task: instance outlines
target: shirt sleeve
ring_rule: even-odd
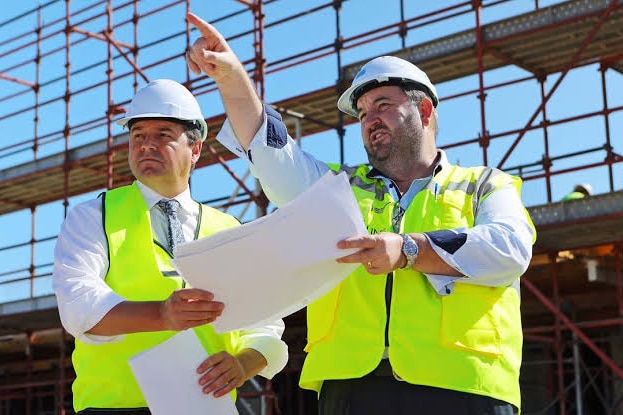
[[[239,143],[228,119],[226,120],[216,138],[222,144],[239,157],[247,160],[251,172],[260,182],[264,191],[271,202],[277,206],[281,206],[295,198],[314,183],[329,170],[328,166],[302,150],[289,135],[279,113],[265,105],[264,119],[262,125],[252,140],[246,152]]]
[[[262,327],[244,330],[240,331],[240,349],[249,348],[256,350],[263,355],[267,362],[267,366],[258,374],[266,378],[270,379],[284,368],[288,360],[288,346],[281,338],[284,331],[284,321],[280,319]]]
[[[480,203],[473,228],[462,228],[427,232],[426,235],[434,251],[448,264],[463,274],[465,278],[434,275],[427,275],[429,280],[440,294],[451,294],[453,281],[459,280],[463,283],[487,286],[510,286],[527,270],[532,254],[532,246],[535,239],[535,230],[514,186],[509,184],[493,192]]]
[[[108,266],[108,248],[102,222],[101,199],[95,199],[76,206],[70,210],[61,228],[54,251],[54,264],[52,282],[56,297],[61,321],[65,329],[76,338],[86,343],[106,343],[120,340],[124,336],[100,336],[85,333],[98,323],[110,310],[124,299],[113,291],[104,281]]]

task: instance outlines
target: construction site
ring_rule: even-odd
[[[411,61],[427,73],[439,91],[441,128],[436,142],[456,164],[492,166],[524,179],[522,198],[538,231],[530,267],[521,278],[521,304],[524,338],[521,383],[523,415],[623,415],[623,103],[623,0],[485,0],[422,2],[403,0],[337,0],[315,1],[257,0],[82,1],[50,0],[0,17],[0,154],[0,415],[73,415],[71,385],[75,376],[71,359],[73,339],[61,326],[51,282],[54,244],[65,215],[73,206],[102,192],[134,181],[127,162],[129,136],[115,122],[124,112],[137,88],[157,78],[172,78],[184,84],[200,101],[210,131],[190,185],[195,199],[238,217],[244,223],[270,213],[272,206],[244,165],[214,139],[226,117],[214,81],[189,72],[183,54],[199,35],[186,21],[186,12],[194,12],[220,29],[244,64],[261,97],[282,115],[291,135],[307,151],[326,161],[350,164],[366,162],[356,119],[337,111],[337,98],[348,86],[363,63],[378,55],[394,55]],[[239,390],[237,405],[240,414],[316,414],[316,394],[297,387],[306,345],[305,309],[286,317],[284,339],[291,353],[286,368],[270,381],[256,376]],[[561,200],[577,183],[591,183],[592,195],[576,200]]]

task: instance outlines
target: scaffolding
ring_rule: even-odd
[[[621,150],[623,137],[623,0],[519,1],[515,0],[419,2],[386,1],[388,19],[376,18],[376,2],[343,0],[294,2],[271,0],[171,1],[50,1],[0,23],[0,126],[10,136],[0,144],[0,228],[18,230],[0,238],[0,415],[71,414],[72,338],[62,330],[50,284],[52,251],[60,224],[71,206],[102,191],[132,182],[127,162],[127,136],[114,124],[139,86],[162,76],[182,81],[198,98],[208,119],[209,134],[190,186],[196,198],[248,221],[267,213],[271,206],[248,172],[214,138],[225,118],[215,85],[209,78],[190,74],[183,61],[184,50],[197,36],[184,19],[190,9],[221,29],[244,63],[262,98],[282,114],[293,136],[309,150],[337,162],[355,163],[365,161],[349,144],[359,140],[355,120],[337,111],[335,102],[365,60],[380,54],[391,54],[412,61],[429,74],[440,94],[441,129],[437,144],[462,163],[491,165],[524,178],[524,197],[539,233],[532,262],[522,280],[522,316],[524,327],[524,362],[521,375],[524,414],[623,414],[623,174]],[[238,405],[241,414],[315,414],[315,395],[297,388],[305,341],[305,310],[287,317],[284,337],[292,354],[285,370],[270,382],[254,378],[242,388]],[[591,182],[599,194],[580,200],[559,202],[568,181]]]

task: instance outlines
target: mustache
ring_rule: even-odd
[[[383,124],[377,124],[369,129],[369,134],[371,134],[379,130],[385,130],[387,129],[385,125]]]
[[[389,132],[388,128],[383,124],[378,124],[373,126],[368,129],[368,136],[371,140],[374,133],[380,131],[384,131]]]

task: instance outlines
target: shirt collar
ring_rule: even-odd
[[[150,209],[158,203],[162,199],[168,199],[139,181],[136,179],[137,186],[147,205]],[[183,210],[190,214],[194,213],[198,211],[197,202],[192,199],[189,187],[187,187],[184,191],[173,198],[179,202]]]

